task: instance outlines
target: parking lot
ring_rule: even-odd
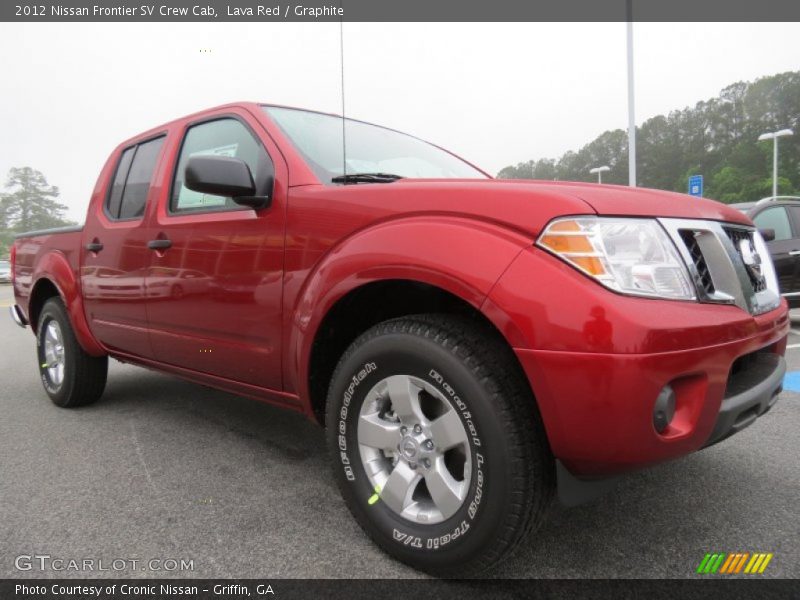
[[[55,407],[40,388],[32,334],[13,325],[3,307],[0,328],[0,577],[83,576],[168,577],[416,577],[420,574],[392,560],[371,544],[356,524],[340,498],[328,466],[321,429],[300,416],[163,375],[112,362],[105,397],[94,406],[69,411]],[[744,432],[703,452],[623,478],[614,490],[595,503],[571,509],[555,507],[545,525],[491,577],[691,577],[706,552],[769,552],[775,555],[762,577],[800,577],[800,460],[800,394],[787,390],[772,411]],[[192,560],[194,570],[166,572],[130,568],[94,573],[19,571],[14,566],[17,555],[45,554],[66,559]],[[790,335],[789,370],[800,371],[800,335]],[[0,307],[11,305],[10,286],[0,286]]]

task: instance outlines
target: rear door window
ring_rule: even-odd
[[[118,218],[121,201],[127,177],[136,148],[135,146],[125,150],[120,159],[107,203],[107,211],[112,218]]]
[[[110,217],[114,219],[135,219],[143,216],[146,202],[153,175],[164,139],[164,135],[123,151],[117,170],[107,204],[107,209]]]

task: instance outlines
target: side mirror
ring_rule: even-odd
[[[271,199],[266,196],[255,196],[256,188],[250,168],[243,160],[230,157],[209,155],[201,156],[190,157],[185,169],[184,183],[188,189],[201,193],[229,197],[238,204],[256,209],[263,208],[269,205]]]
[[[765,241],[771,241],[775,240],[776,235],[774,229],[759,229],[760,234],[761,234]]]

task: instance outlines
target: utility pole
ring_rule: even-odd
[[[628,132],[629,154],[629,186],[636,187],[636,133],[635,116],[634,93],[633,41],[633,25],[632,0],[627,0],[627,62],[628,96]]]

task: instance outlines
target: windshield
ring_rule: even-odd
[[[474,178],[487,179],[486,175],[462,160],[444,150],[406,134],[362,122],[346,119],[346,136],[347,174],[387,174],[400,177],[419,178]],[[265,106],[264,109],[292,142],[323,183],[331,183],[334,178],[343,175],[342,119],[335,116],[289,108]]]

